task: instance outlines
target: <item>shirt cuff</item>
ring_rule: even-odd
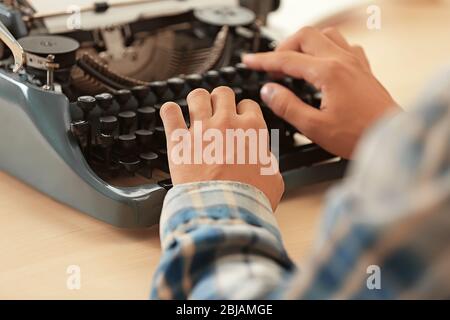
[[[176,186],[168,192],[164,202],[160,223],[160,235],[163,248],[173,239],[174,233],[178,234],[188,232],[199,225],[238,224],[250,225],[266,229],[281,242],[281,237],[277,223],[273,215],[270,202],[263,192],[253,186],[241,183],[229,181],[213,181],[209,182],[199,182],[180,185]]]

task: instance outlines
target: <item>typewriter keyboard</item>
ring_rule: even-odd
[[[189,127],[189,114],[186,97],[193,89],[202,88],[210,91],[219,86],[228,86],[234,90],[237,102],[243,99],[253,99],[260,104],[269,129],[278,129],[280,133],[280,155],[288,153],[298,146],[294,136],[298,133],[296,129],[274,115],[260,100],[260,91],[262,86],[271,80],[270,75],[250,70],[242,64],[209,71],[204,74],[194,74],[182,76],[121,90],[113,90],[93,96],[80,96],[71,105],[72,122],[71,131],[76,138],[87,161],[95,172],[105,180],[124,177],[137,177],[141,179],[162,181],[169,178],[168,159],[165,133],[159,113],[162,105],[168,101],[176,101],[182,109],[187,124]],[[320,94],[310,85],[301,80],[287,78],[277,81],[295,92],[303,101],[315,107],[320,107]]]

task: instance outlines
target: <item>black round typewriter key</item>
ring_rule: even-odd
[[[91,140],[91,126],[88,121],[79,121],[72,123],[70,129],[72,133],[76,138],[83,153],[86,157],[88,159],[90,158]]]
[[[184,116],[186,117],[189,116],[189,109],[188,104],[186,99],[181,99],[177,101],[177,103],[180,107]]]
[[[114,144],[114,136],[102,133],[100,133],[98,137],[99,137],[99,141],[101,146],[105,148],[110,147]]]
[[[132,134],[125,134],[127,135],[122,135],[118,137],[118,143],[120,150],[121,154],[124,156],[132,156],[136,150],[137,144],[137,140],[136,135]]]
[[[206,72],[204,77],[205,77],[206,82],[213,88],[217,87],[219,85],[220,81],[220,74],[218,71],[214,70],[211,70]]]
[[[114,144],[115,140],[114,141],[114,136],[105,134],[100,134],[98,138],[100,145],[100,147],[104,149],[103,155],[104,157],[104,163],[106,168],[109,168],[111,165],[111,160],[112,148]]]
[[[168,153],[166,148],[161,148],[156,151],[158,155],[158,168],[163,171],[169,173],[168,157]]]
[[[144,153],[140,154],[140,159],[142,163],[148,167],[152,168],[155,167],[156,163],[159,158],[158,154],[157,154],[153,152],[146,152],[148,153]]]
[[[185,79],[189,86],[193,89],[201,88],[203,81],[203,77],[199,74],[193,74],[185,76]]]
[[[90,133],[90,124],[86,121],[78,121],[71,124],[71,132],[77,137],[82,137]]]
[[[243,80],[246,80],[250,78],[252,74],[253,71],[246,66],[246,65],[242,63],[238,63],[237,65],[236,63],[236,68],[237,72]]]
[[[224,80],[228,82],[228,83],[232,83],[235,79],[237,74],[237,72],[235,68],[231,66],[227,66],[229,67],[224,67],[219,70],[220,74]]]
[[[114,93],[114,97],[119,105],[121,111],[124,111],[124,109],[131,99],[132,95],[131,91],[130,90],[122,89],[124,90],[119,90]]]
[[[138,159],[121,159],[119,162],[125,169],[129,174],[134,176],[137,173],[141,166],[141,161]]]
[[[303,91],[306,85],[306,81],[303,79],[293,79],[292,84],[293,88],[297,91]]]
[[[150,87],[146,86],[136,86],[132,88],[131,91],[133,95],[139,103],[140,106],[142,106],[145,101],[150,93],[151,91]]]
[[[168,90],[168,83],[165,81],[155,81],[149,84],[151,89],[155,94],[159,100],[160,101],[163,99]]]
[[[235,94],[236,102],[237,103],[238,103],[243,99],[244,95],[243,89],[242,89],[238,87],[233,87],[233,90]]]
[[[145,152],[147,153],[143,153],[139,156],[142,166],[144,167],[141,173],[144,176],[149,179],[151,179],[153,174],[152,173],[153,169],[157,166],[157,164],[159,157],[156,153],[152,152]]]
[[[117,129],[119,124],[118,121],[117,117],[113,116],[104,116],[106,117],[102,117],[99,119],[100,127],[100,132],[103,134],[108,135],[112,135],[116,129]]]
[[[155,126],[156,116],[156,109],[152,107],[142,107],[144,108],[139,108],[137,111],[138,115],[139,129],[143,129],[147,130],[151,129]]]
[[[157,145],[164,148],[167,146],[166,136],[164,127],[160,126],[155,128],[155,137]]]
[[[99,107],[103,110],[104,113],[108,111],[109,111],[113,104],[113,97],[111,94],[107,93],[101,93],[103,94],[96,95],[95,98]]]
[[[118,114],[120,129],[121,134],[129,134],[134,125],[136,121],[137,117],[136,113],[132,111],[125,111]]]
[[[175,77],[176,78],[172,78],[167,81],[168,86],[172,93],[173,93],[174,99],[178,99],[182,93],[185,87],[186,83],[186,81],[185,80],[181,78]]]
[[[83,112],[84,119],[87,120],[89,116],[89,113],[95,108],[96,104],[96,100],[94,97],[90,96],[79,96],[77,100],[77,105]]]
[[[137,140],[138,145],[141,151],[143,152],[147,152],[151,150],[152,148],[154,133],[153,131],[145,130],[139,130],[135,132],[135,133]]]

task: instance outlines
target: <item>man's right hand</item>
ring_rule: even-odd
[[[302,29],[279,46],[275,52],[245,55],[242,61],[250,68],[307,80],[322,92],[323,97],[320,111],[306,104],[286,88],[278,84],[270,83],[264,86],[261,92],[262,99],[276,114],[290,123],[302,132],[306,136],[329,152],[345,158],[350,159],[358,142],[365,131],[386,113],[400,109],[387,91],[373,75],[368,61],[362,48],[349,45],[342,35],[334,29],[328,29],[321,31],[310,27]]]

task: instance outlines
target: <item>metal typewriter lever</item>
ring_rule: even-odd
[[[25,60],[25,53],[22,47],[14,37],[9,31],[4,24],[0,21],[0,38],[12,52],[14,59],[14,65],[13,72],[17,72],[24,66]]]

